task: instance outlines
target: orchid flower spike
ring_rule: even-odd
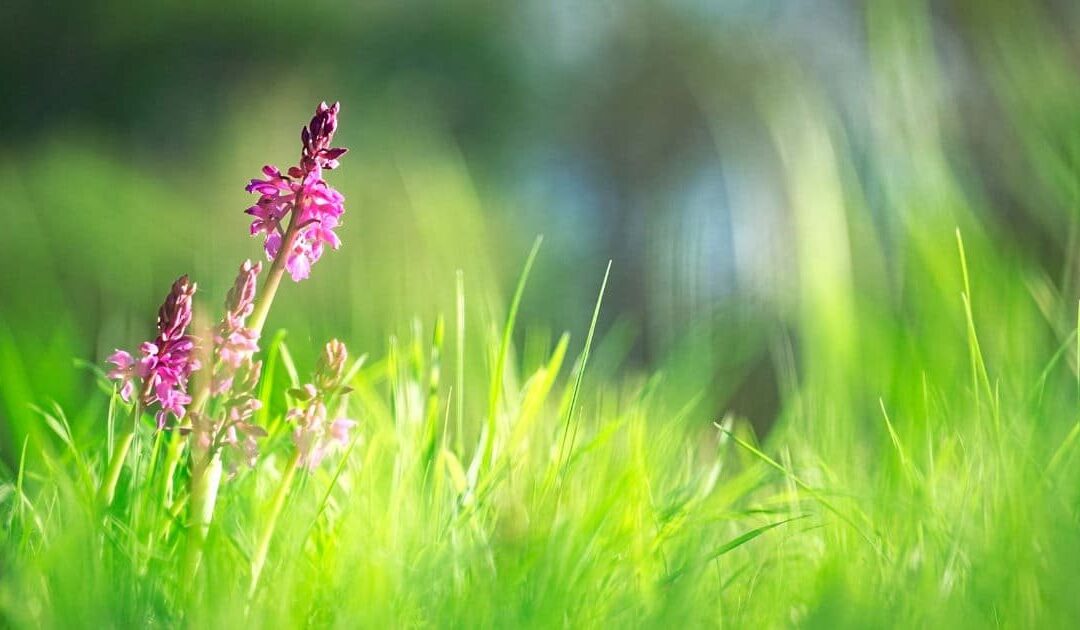
[[[194,339],[185,333],[192,320],[192,301],[197,286],[184,275],[175,282],[159,310],[157,321],[158,334],[156,338],[140,345],[137,358],[122,350],[117,350],[107,359],[115,367],[108,373],[109,377],[121,381],[120,396],[127,402],[133,400],[137,388],[140,401],[146,408],[157,405],[156,421],[159,429],[165,427],[170,414],[178,420],[183,418],[191,398],[187,392],[188,379],[200,366],[194,355]]]
[[[259,200],[245,211],[254,218],[249,230],[253,236],[265,233],[264,248],[267,258],[273,262],[280,254],[285,256],[284,266],[294,281],[306,279],[310,274],[311,268],[321,257],[326,247],[339,248],[341,243],[335,231],[344,212],[344,197],[322,178],[322,169],[334,170],[347,149],[330,146],[338,124],[339,103],[330,106],[321,102],[310,122],[301,132],[302,145],[300,163],[283,172],[270,164],[262,168],[264,179],[252,179],[245,190],[261,195]]]

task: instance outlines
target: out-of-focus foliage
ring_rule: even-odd
[[[776,361],[768,340],[797,328],[811,287],[837,279],[799,262],[799,243],[836,258],[816,265],[879,271],[859,286],[889,296],[907,258],[906,231],[941,235],[962,221],[955,208],[963,200],[996,249],[1025,258],[1061,279],[1065,295],[1077,293],[1076,273],[1069,271],[1074,240],[1077,44],[1069,36],[1079,11],[1069,3],[975,3],[955,0],[925,3],[745,2],[588,6],[562,2],[351,5],[335,2],[230,5],[207,3],[4,5],[0,18],[16,27],[3,44],[0,157],[5,191],[2,263],[22,271],[0,280],[4,321],[29,351],[52,342],[58,353],[36,363],[44,376],[71,354],[95,359],[149,325],[141,317],[178,272],[192,272],[212,304],[226,279],[218,272],[256,249],[244,239],[242,183],[264,162],[291,160],[296,145],[287,133],[314,99],[343,100],[352,165],[340,185],[350,198],[345,249],[298,299],[305,313],[286,309],[273,324],[320,334],[347,325],[358,340],[374,343],[413,316],[446,307],[454,271],[461,267],[482,295],[504,295],[521,253],[538,232],[549,237],[524,313],[536,325],[582,332],[580,312],[606,259],[615,259],[606,323],[618,321],[631,364],[659,365],[691,330],[715,330],[701,369],[716,378],[709,404],[718,412],[733,404],[767,427],[778,409]],[[86,381],[38,391],[71,403],[85,392]],[[839,215],[809,197],[839,179],[830,203],[849,208]],[[820,150],[836,155],[837,167],[822,166]],[[810,232],[847,241],[834,249]]]
[[[51,461],[36,448],[55,443],[32,406],[65,408],[81,444],[99,445],[106,404],[89,372],[72,366],[144,337],[167,284],[183,271],[198,279],[204,306],[217,306],[238,260],[259,251],[246,235],[244,183],[263,163],[293,160],[297,142],[287,134],[319,98],[343,101],[341,142],[353,149],[336,183],[348,198],[343,250],[328,255],[308,283],[284,286],[271,319],[304,365],[320,340],[337,335],[378,361],[361,379],[364,446],[346,477],[364,509],[340,517],[349,569],[298,529],[282,535],[310,555],[278,560],[290,576],[263,598],[284,603],[296,583],[311,595],[312,607],[259,613],[280,622],[348,621],[520,625],[628,623],[780,625],[1055,625],[1075,619],[1078,515],[1076,444],[1080,116],[1080,7],[1073,2],[750,2],[589,5],[565,2],[402,4],[367,7],[318,2],[301,8],[262,3],[234,12],[212,4],[0,8],[5,23],[20,25],[4,45],[0,162],[0,447],[13,469],[27,434],[36,471]],[[542,492],[559,435],[561,400],[530,410],[536,440],[507,463],[518,479],[476,504],[475,521],[440,521],[459,497],[394,474],[413,461],[414,436],[382,359],[454,305],[456,270],[464,271],[468,317],[465,392],[449,392],[457,372],[447,364],[440,404],[464,394],[465,461],[482,423],[492,358],[515,277],[536,234],[546,235],[520,314],[502,419],[511,432],[562,329],[572,331],[571,356],[579,351],[606,260],[615,261],[582,398],[579,467],[562,504]],[[764,433],[771,463],[730,441],[717,453],[710,426],[730,410]],[[96,614],[144,614],[168,594],[168,564],[137,598],[117,594]],[[63,594],[62,547],[0,593],[6,610],[44,575]],[[244,548],[221,532],[218,572],[231,582]],[[805,516],[720,555],[710,554],[756,527]],[[121,544],[115,565],[101,567],[103,584],[133,572]],[[238,490],[226,512],[238,523],[251,516]],[[75,528],[65,540],[88,553],[93,531]],[[243,616],[238,605],[212,600],[205,610]],[[66,497],[64,477],[32,483]],[[61,598],[61,611],[87,612],[86,602]],[[28,624],[51,620],[38,609],[17,619]]]

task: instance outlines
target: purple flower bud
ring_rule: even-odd
[[[160,334],[159,338],[166,341],[176,339],[183,335],[192,318],[192,299],[196,289],[196,284],[189,282],[188,276],[184,275],[177,279],[168,295],[159,310],[157,324]]]
[[[233,286],[227,295],[226,304],[227,319],[240,320],[240,325],[252,313],[257,285],[257,278],[263,268],[261,263],[253,263],[248,259],[241,266]]]
[[[116,379],[121,381],[120,396],[126,402],[131,402],[134,391],[134,385],[133,381],[135,377],[134,369],[135,365],[135,361],[127,351],[117,350],[112,354],[106,360],[114,365],[114,369],[110,370],[107,375],[111,379]]]
[[[331,170],[337,166],[336,160],[347,150],[329,147],[337,127],[337,117],[340,110],[340,104],[336,103],[332,106],[327,106],[324,101],[317,108],[315,113],[308,126],[301,131],[301,138],[303,146],[302,155],[302,165],[307,172],[323,168]]]

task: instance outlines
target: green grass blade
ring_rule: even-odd
[[[762,526],[751,530],[734,538],[714,549],[705,556],[705,562],[711,561],[751,541],[765,533],[771,530],[791,522],[802,519],[809,515],[800,515]]]
[[[486,469],[490,464],[497,433],[497,420],[499,400],[504,386],[504,372],[519,307],[530,272],[543,240],[543,235],[537,237],[528,256],[516,287],[504,327],[490,386],[487,425],[487,438],[484,445],[484,454],[481,463],[481,467]]]
[[[593,341],[601,307],[613,261],[609,260],[605,272],[595,305],[581,358],[577,370],[576,378],[574,383],[569,405],[564,420],[563,436],[560,444],[559,453],[560,469],[568,460],[576,438],[577,424],[573,424],[573,433],[571,433],[571,427],[587,364]],[[566,448],[569,435],[569,452]]]

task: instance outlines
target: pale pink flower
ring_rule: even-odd
[[[329,421],[328,405],[335,405],[349,390],[343,383],[348,355],[345,345],[337,340],[331,340],[325,347],[317,365],[313,382],[291,392],[300,405],[288,411],[287,419],[294,424],[293,441],[299,452],[301,465],[314,470],[328,454],[348,445],[350,431],[358,424],[350,419],[340,417]]]
[[[328,422],[326,405],[320,400],[316,400],[303,409],[292,409],[286,418],[296,426],[293,435],[294,443],[300,454],[300,464],[314,470],[329,455],[338,450],[347,446],[350,438],[349,433],[357,423],[344,417]]]
[[[228,293],[225,304],[226,312],[215,333],[214,339],[215,347],[214,375],[212,385],[212,393],[217,397],[231,388],[235,371],[246,363],[250,363],[255,353],[259,350],[257,332],[245,326],[247,318],[252,312],[256,293],[257,279],[262,267],[261,263],[253,263],[249,259],[241,265],[233,286]]]
[[[347,446],[350,438],[349,433],[357,424],[356,421],[345,418],[340,418],[331,423],[329,434],[330,438],[338,442],[339,446]]]

